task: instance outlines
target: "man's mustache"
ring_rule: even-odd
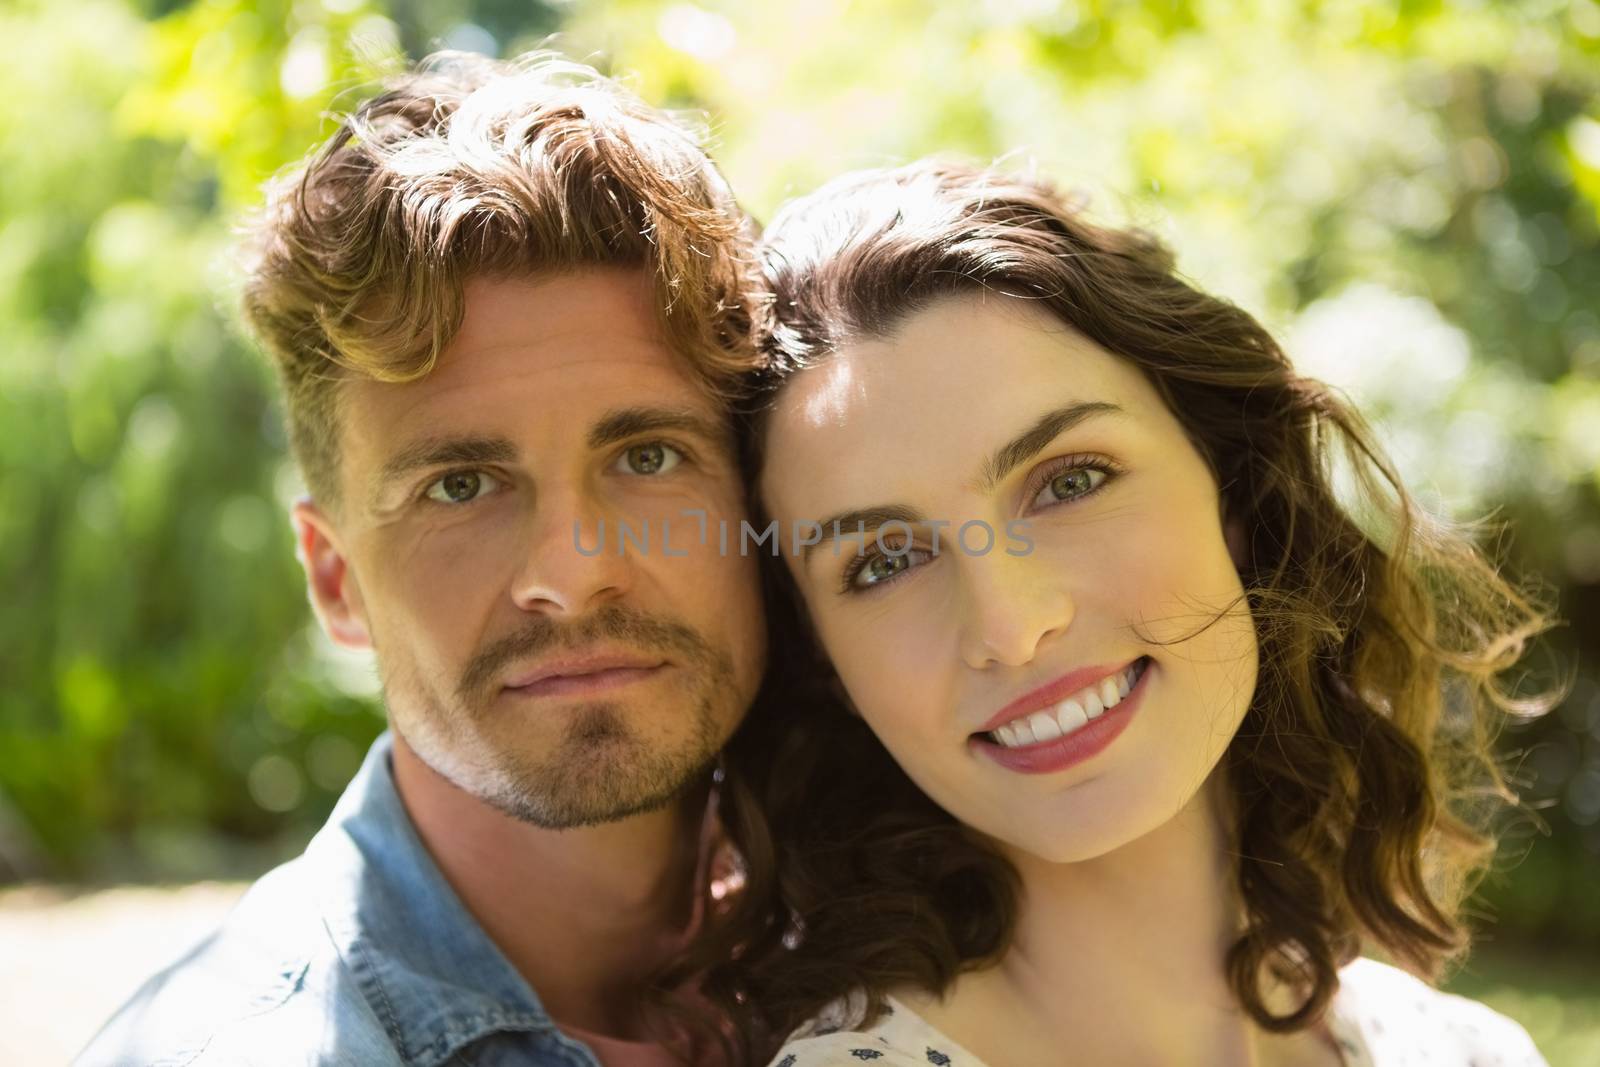
[[[695,629],[677,621],[642,614],[609,604],[589,616],[569,622],[558,622],[541,616],[532,618],[520,630],[499,639],[476,654],[466,668],[458,687],[458,696],[468,700],[481,694],[509,664],[552,650],[580,648],[601,642],[668,654],[692,661],[716,662],[715,650]]]

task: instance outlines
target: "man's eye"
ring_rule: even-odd
[[[657,442],[630,447],[619,457],[616,469],[622,472],[643,475],[654,475],[664,473],[674,468],[683,458],[682,452],[672,446],[664,443]]]
[[[484,472],[470,471],[450,472],[431,484],[425,494],[428,499],[444,504],[461,504],[469,502],[492,491],[498,483]]]

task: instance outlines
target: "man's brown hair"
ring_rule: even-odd
[[[283,381],[292,448],[313,496],[328,507],[338,503],[338,382],[350,374],[399,383],[427,375],[462,323],[464,282],[475,276],[518,276],[604,265],[638,266],[652,274],[665,339],[712,395],[730,396],[738,375],[754,363],[752,328],[762,302],[751,227],[693,131],[590,68],[541,51],[507,62],[453,52],[434,55],[360,105],[320,151],[268,187],[266,207],[250,229],[243,306],[247,322],[271,355]]]

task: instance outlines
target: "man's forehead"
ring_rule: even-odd
[[[675,404],[702,406],[712,415],[720,406],[707,395],[686,361],[665,339],[647,276],[635,270],[605,268],[546,277],[473,279],[466,284],[464,314],[458,330],[426,376],[400,383],[357,378],[344,383],[350,407],[372,410],[387,424],[404,421],[418,407],[426,417],[447,414],[455,404],[490,412],[500,400],[571,417],[576,399],[591,398],[613,404],[625,402],[630,394],[661,397]]]
[[[721,406],[693,383],[620,358],[603,365],[605,374],[576,373],[562,388],[544,389],[538,375],[438,383],[442,388],[427,389],[428,379],[406,384],[360,383],[346,398],[348,446],[359,467],[392,466],[399,456],[429,449],[438,441],[466,437],[507,441],[496,461],[511,461],[516,453],[556,444],[600,448],[629,435],[655,430],[687,432],[716,441],[731,435],[731,423]]]
[[[665,346],[661,315],[649,275],[643,270],[619,267],[603,267],[522,277],[475,277],[464,282],[462,319],[445,352],[511,344],[565,346],[598,335],[624,337]]]
[[[407,383],[354,378],[341,383],[340,409],[352,474],[363,482],[393,468],[402,456],[425,452],[444,439],[468,438],[516,443],[564,438],[596,440],[596,428],[622,414],[652,411],[695,422],[720,436],[730,432],[724,408],[693,375],[686,360],[669,346],[662,334],[647,277],[614,269],[535,279],[482,279],[467,283],[464,323],[428,374]]]

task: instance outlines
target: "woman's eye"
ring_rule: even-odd
[[[1109,475],[1106,471],[1093,467],[1076,466],[1065,469],[1051,477],[1034,501],[1035,506],[1045,506],[1082,497],[1096,490]]]
[[[875,554],[853,568],[847,576],[847,585],[857,590],[866,589],[886,582],[932,558],[933,553],[923,550],[908,550],[893,555]]]
[[[671,446],[660,442],[629,447],[618,459],[618,469],[626,473],[642,475],[653,475],[672,470],[683,458],[682,452]]]
[[[467,470],[447,473],[429,486],[425,494],[428,499],[444,504],[451,505],[467,503],[492,491],[499,483],[484,472]]]

